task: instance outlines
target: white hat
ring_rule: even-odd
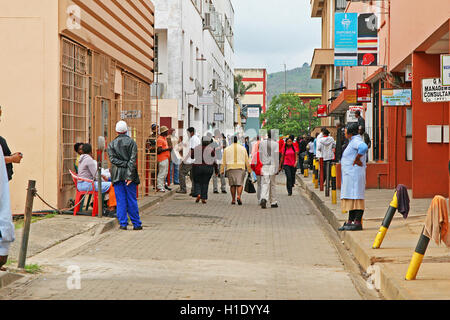
[[[118,123],[117,121],[116,128],[116,132],[119,133],[127,133],[128,129],[127,123],[124,121],[119,121]]]

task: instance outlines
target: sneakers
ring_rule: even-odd
[[[216,194],[219,194],[219,192],[217,190],[212,193]]]
[[[273,204],[272,203],[271,208],[278,208],[279,207],[277,203]]]
[[[141,226],[137,227],[135,227],[132,229],[136,231],[143,230],[143,227]]]
[[[165,185],[165,189],[169,191],[172,191],[172,188],[168,187],[170,186]]]
[[[263,199],[261,201],[261,207],[262,209],[266,209],[267,207],[267,200]]]
[[[166,193],[166,191],[161,189],[156,192],[160,193]]]
[[[227,194],[227,192],[228,191],[224,190],[223,189],[222,194]]]

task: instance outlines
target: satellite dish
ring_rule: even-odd
[[[202,86],[200,82],[199,82],[197,78],[195,81],[195,88],[197,92],[200,97],[203,96],[203,91],[204,91]]]

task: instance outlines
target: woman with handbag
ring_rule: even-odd
[[[282,151],[281,159],[279,168],[279,172],[284,168],[287,180],[287,186],[288,196],[292,196],[293,185],[295,185],[296,173],[298,162],[298,151],[294,146],[292,137],[289,137],[286,141],[284,148]]]

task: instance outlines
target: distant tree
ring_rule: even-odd
[[[302,67],[305,68],[309,68],[309,64],[305,62]]]
[[[308,133],[310,111],[308,105],[305,105],[299,97],[293,94],[281,94],[274,97],[271,102],[269,107],[265,113],[261,115],[261,122],[265,121],[264,129],[270,130],[274,129],[278,129],[281,135],[303,135]],[[317,111],[317,105],[320,104],[320,100],[318,99],[311,102],[311,129],[320,125],[320,121],[317,117],[313,117],[313,113]]]

